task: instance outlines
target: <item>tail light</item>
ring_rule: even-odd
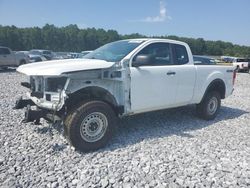
[[[235,84],[236,74],[237,71],[235,69],[233,72],[233,86]]]

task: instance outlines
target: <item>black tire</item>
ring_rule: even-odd
[[[21,60],[19,64],[19,66],[22,65],[26,64],[26,61],[25,60]]]
[[[208,92],[205,97],[200,104],[197,104],[196,108],[198,116],[203,119],[208,120],[213,120],[217,115],[219,111],[221,104],[221,97],[219,93],[215,91],[210,91],[212,92]]]
[[[85,152],[96,150],[105,146],[110,139],[114,130],[116,122],[116,116],[112,108],[108,104],[101,101],[89,101],[83,103],[76,108],[70,113],[67,116],[64,123],[66,136],[67,136],[70,142],[77,150]],[[90,136],[91,134],[95,135],[95,132],[101,132],[95,136]]]
[[[240,69],[238,65],[236,68],[236,72],[240,72]]]

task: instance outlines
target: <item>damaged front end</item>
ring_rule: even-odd
[[[66,93],[66,89],[68,85],[70,79],[62,76],[58,77],[34,76],[29,76],[29,82],[22,82],[21,85],[29,89],[31,91],[27,93],[27,99],[21,98],[17,100],[14,109],[20,109],[25,108],[25,115],[24,122],[34,122],[38,124],[40,122],[40,118],[43,118],[48,121],[54,122],[62,119],[65,111],[63,108],[65,101],[67,97]]]

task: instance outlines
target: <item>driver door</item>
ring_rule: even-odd
[[[175,101],[177,86],[177,81],[178,81],[175,68],[177,66],[170,66],[173,65],[173,61],[170,44],[163,42],[150,44],[140,51],[133,59],[132,66],[130,67],[131,77],[131,89],[130,93],[131,107],[131,112],[137,113],[166,108],[174,105]],[[144,64],[140,66],[133,66],[133,63],[138,55],[145,55],[154,56],[153,60],[146,65]]]

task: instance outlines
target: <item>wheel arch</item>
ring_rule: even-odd
[[[225,98],[226,90],[226,86],[223,80],[221,79],[216,79],[212,81],[208,86],[205,92],[201,101],[202,102],[207,94],[208,93],[212,91],[218,91],[222,100],[223,99]]]
[[[80,102],[84,101],[85,100],[99,100],[105,102],[111,106],[115,112],[117,114],[121,114],[123,110],[123,107],[119,106],[117,101],[114,95],[106,89],[103,88],[98,86],[90,86],[83,88],[76,91],[75,92],[68,95],[68,99],[65,101],[65,105],[69,108],[71,109],[72,108]]]

